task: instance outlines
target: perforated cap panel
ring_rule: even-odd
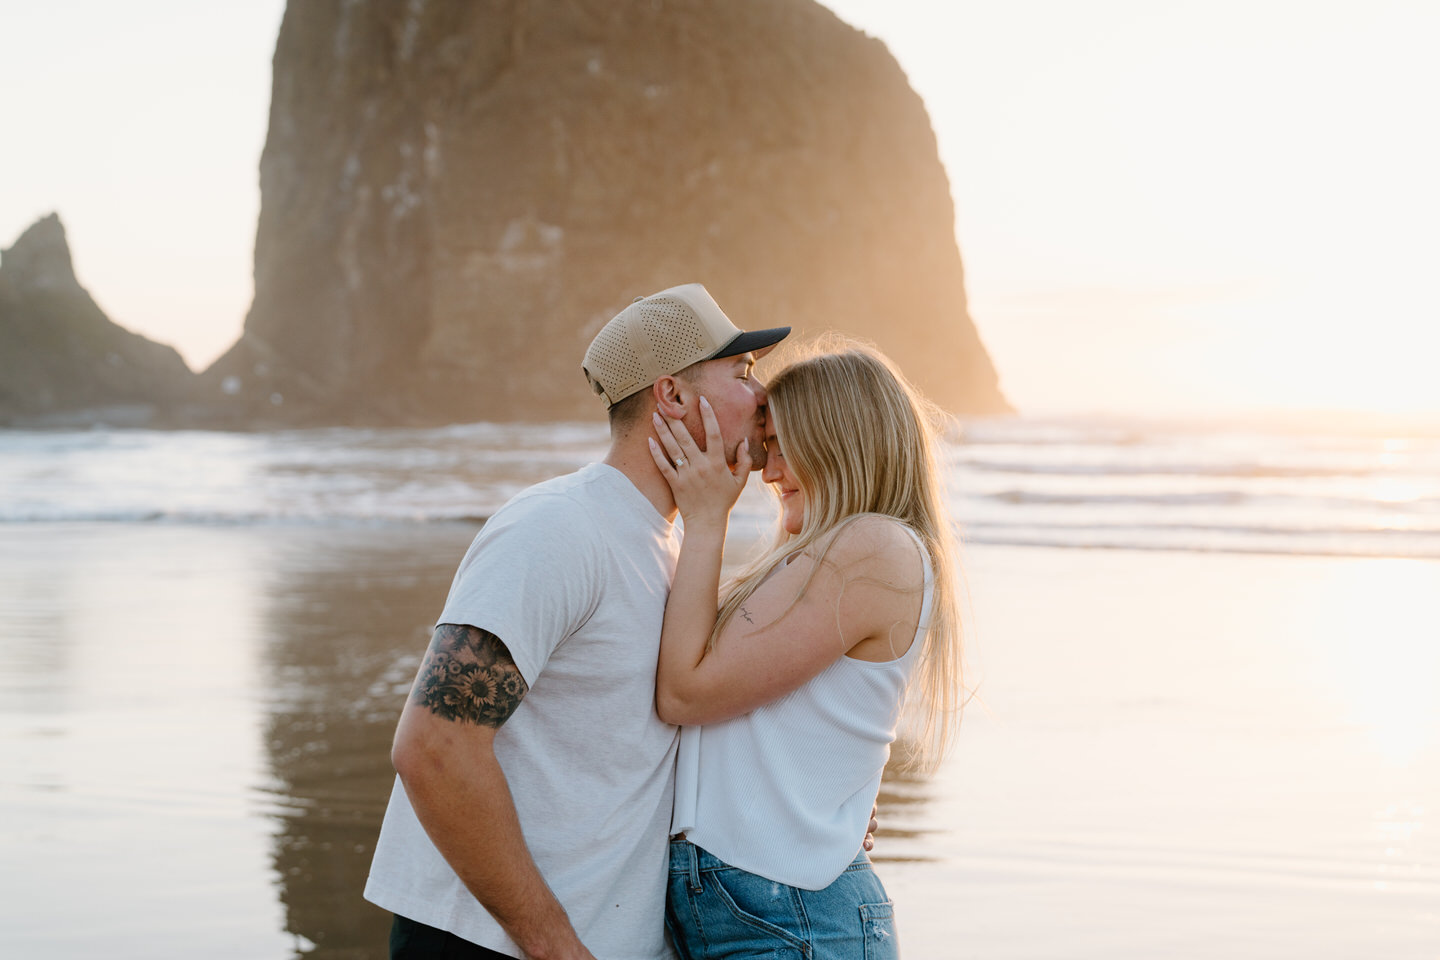
[[[720,346],[711,346],[699,319],[688,305],[675,299],[658,297],[641,302],[640,307],[642,329],[650,344],[660,369],[657,377],[676,372],[704,358]]]
[[[658,379],[714,355],[741,333],[700,284],[686,284],[635,301],[610,320],[595,337],[585,355],[583,369],[593,389],[611,405],[654,383]]]
[[[609,322],[595,337],[586,353],[583,368],[596,392],[607,396],[608,406],[654,381],[656,376],[645,382],[645,369],[629,342],[626,326],[618,317]]]

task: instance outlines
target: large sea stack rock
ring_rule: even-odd
[[[148,423],[167,416],[192,390],[194,377],[175,349],[149,340],[112,323],[77,280],[62,223],[53,212],[35,223],[8,249],[0,253],[0,423],[22,425],[109,422],[125,425]]]
[[[959,413],[1007,410],[967,309],[948,186],[925,109],[886,48],[810,0],[592,0],[538,4],[492,0],[309,0],[287,6],[276,49],[270,127],[261,163],[262,206],[256,243],[255,299],[241,340],[205,376],[211,392],[241,407],[331,423],[601,417],[578,366],[593,332],[634,297],[682,282],[702,281],[742,328],[790,324],[807,336],[835,329],[877,341],[937,402]]]

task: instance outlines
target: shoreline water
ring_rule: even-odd
[[[971,546],[966,557],[979,694],[948,762],[931,778],[887,778],[876,863],[893,896],[907,956],[1209,956],[1430,957],[1440,938],[1440,720],[1437,703],[1440,567],[1435,561]],[[0,950],[57,957],[174,955],[382,957],[386,918],[358,898],[391,776],[387,751],[394,720],[473,524],[433,523],[377,527],[11,524],[0,538],[0,726],[10,762],[0,781],[7,866],[0,912]]]
[[[1208,433],[1136,423],[1017,420],[973,422],[944,449],[951,507],[971,542],[981,544],[1268,554],[1440,558],[1440,439],[1237,431]],[[0,527],[61,521],[170,524],[331,526],[479,522],[529,483],[578,468],[603,454],[605,429],[597,424],[469,424],[425,430],[340,428],[256,433],[117,431],[17,434],[0,431]],[[774,501],[754,482],[737,506],[736,523],[754,529],[771,523]]]

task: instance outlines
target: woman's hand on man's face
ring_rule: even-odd
[[[708,401],[702,396],[699,403],[706,441],[705,449],[701,450],[682,421],[654,413],[653,420],[657,437],[649,440],[652,458],[670,486],[678,508],[689,530],[696,523],[718,522],[723,525],[748,478],[750,463],[748,439],[742,440],[737,451],[736,466],[731,467],[727,460],[717,419]]]

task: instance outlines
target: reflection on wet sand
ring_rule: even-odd
[[[876,833],[876,846],[871,855],[871,860],[878,863],[895,862],[925,862],[935,859],[924,852],[922,841],[935,830],[928,827],[925,817],[926,809],[931,799],[929,775],[904,767],[911,752],[911,746],[902,738],[893,745],[891,758],[886,766],[877,801],[879,828]]]
[[[270,815],[277,823],[273,860],[287,930],[298,938],[307,957],[352,960],[385,956],[390,916],[362,900],[362,891],[394,774],[389,761],[389,747],[398,715],[456,566],[475,531],[474,526],[446,525],[352,536],[331,530],[316,532],[322,542],[301,547],[272,584],[262,657],[270,696],[264,734],[272,774]]]
[[[361,898],[393,775],[388,753],[396,721],[456,567],[476,528],[462,525],[439,525],[384,532],[317,531],[318,542],[296,543],[290,552],[280,551],[264,610],[261,688],[268,691],[264,736],[273,782],[266,787],[267,815],[279,825],[274,837],[274,867],[287,931],[297,938],[297,951],[318,960],[366,960],[385,956],[390,916]],[[927,861],[921,841],[926,778],[897,768],[904,751],[898,748],[880,795],[879,861]]]
[[[907,956],[948,956],[960,939],[983,956],[1231,957],[1322,956],[1434,957],[1437,938],[1440,701],[1435,696],[1440,568],[1435,562],[991,548],[970,555],[984,706],[971,705],[952,757],[928,779],[891,771],[881,792],[877,867],[894,901]],[[360,898],[391,777],[387,751],[398,713],[472,525],[327,526],[11,524],[0,537],[0,848],[8,859],[0,874],[0,955],[50,958],[200,956],[212,959],[384,957],[389,917]]]

